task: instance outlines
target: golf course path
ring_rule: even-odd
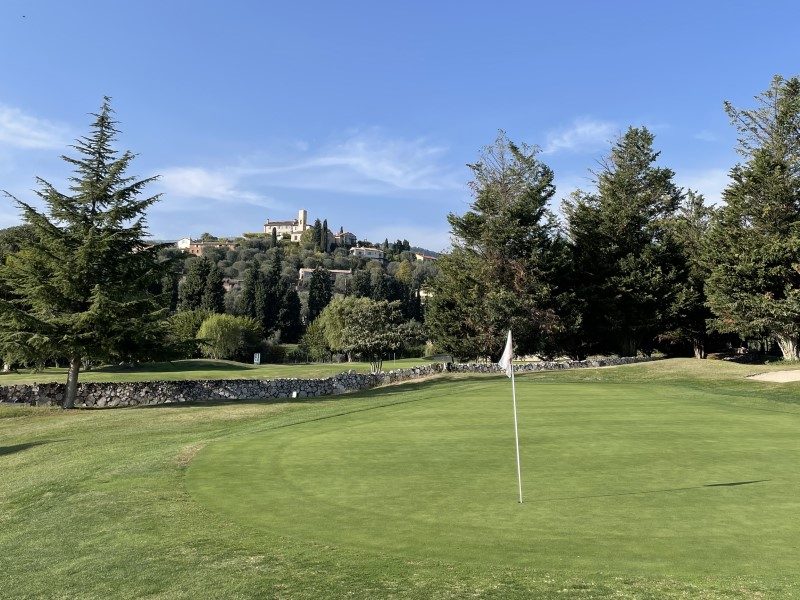
[[[747,378],[753,380],[777,383],[784,383],[800,381],[800,369],[788,370],[769,372],[750,376]]]

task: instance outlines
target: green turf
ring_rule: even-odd
[[[108,366],[80,373],[80,382],[120,382],[209,379],[311,378],[332,376],[351,369],[361,372],[370,372],[370,364],[361,362],[347,363],[271,364],[257,366],[229,361],[201,360],[182,360],[166,363],[144,363],[135,367],[115,366]],[[24,371],[0,374],[0,385],[55,382],[66,382],[67,368],[48,368],[38,372]],[[399,359],[384,361],[384,369],[404,368],[431,363],[423,359]]]
[[[508,384],[504,377],[464,377],[385,388],[359,395],[311,402],[217,404],[100,411],[0,407],[0,597],[163,598],[791,598],[800,595],[799,516],[800,384],[777,385],[744,381],[752,367],[686,360],[608,369],[530,375],[518,378],[527,503],[516,505]],[[716,485],[762,480],[744,485]]]

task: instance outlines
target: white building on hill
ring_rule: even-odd
[[[264,233],[270,235],[275,232],[278,237],[281,238],[288,234],[292,242],[299,242],[303,232],[311,227],[308,222],[308,215],[307,210],[301,209],[298,214],[298,218],[294,220],[280,221],[272,221],[268,219],[264,226]]]
[[[354,247],[350,249],[350,255],[354,257],[367,259],[368,260],[385,260],[385,254],[383,251],[376,248],[366,247]]]

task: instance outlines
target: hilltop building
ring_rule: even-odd
[[[368,260],[378,260],[383,261],[385,258],[385,254],[383,251],[376,248],[366,247],[354,247],[350,249],[350,255],[354,257],[367,259]]]
[[[214,249],[233,250],[236,248],[236,244],[232,242],[218,240],[214,241],[210,241],[194,240],[188,237],[180,239],[175,243],[176,247],[196,256],[201,256],[206,249]]]
[[[272,221],[268,219],[264,226],[264,233],[270,235],[275,232],[278,237],[285,237],[287,234],[292,242],[299,242],[304,231],[312,226],[308,222],[308,215],[307,210],[301,209],[298,213],[298,218],[294,220],[278,221]]]

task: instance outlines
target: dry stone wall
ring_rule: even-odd
[[[367,389],[387,384],[425,378],[446,372],[461,373],[493,373],[502,371],[498,365],[489,363],[450,364],[435,363],[414,368],[393,370],[372,374],[366,374],[350,371],[333,377],[316,379],[241,379],[108,383],[79,383],[76,406],[91,408],[111,408],[208,401],[241,400],[265,400],[295,398],[301,399],[335,395]],[[26,404],[40,406],[61,406],[66,386],[63,382],[21,385],[0,386],[0,402]],[[580,361],[528,363],[514,367],[517,373],[622,365],[650,360],[642,356]]]

